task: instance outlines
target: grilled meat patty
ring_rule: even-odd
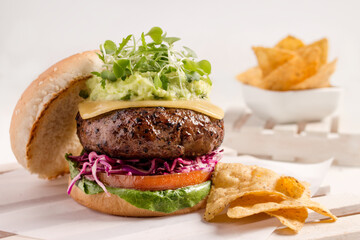
[[[77,124],[77,134],[81,143],[86,151],[94,151],[105,154],[109,156],[129,159],[134,158],[158,158],[169,159],[179,157],[188,157],[201,156],[214,150],[220,146],[223,140],[224,134],[224,124],[222,119],[218,120],[191,110],[159,107],[153,107],[149,108],[132,108],[116,110],[90,119],[82,119],[79,113],[76,118]]]

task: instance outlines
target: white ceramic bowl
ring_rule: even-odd
[[[274,91],[266,90],[244,84],[242,84],[242,91],[244,100],[247,106],[251,109],[253,113],[262,118],[268,120],[272,120],[277,123],[290,123],[304,121],[319,121],[335,112],[339,104],[340,97],[342,92],[342,89],[338,87],[320,88],[316,89],[292,91]]]

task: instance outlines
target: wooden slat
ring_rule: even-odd
[[[242,129],[242,128],[246,123],[251,116],[251,114],[252,113],[246,112],[236,120],[233,125],[233,130],[238,131]]]
[[[244,129],[256,129],[257,131],[261,131],[267,122],[260,118],[255,115],[251,114],[251,115],[244,125],[243,128]]]
[[[335,134],[339,133],[339,116],[335,116],[331,118],[330,133]]]
[[[230,129],[234,128],[235,123],[237,122],[239,118],[240,118],[246,113],[244,108],[232,108],[227,111],[226,112],[224,118],[225,127],[226,129]]]
[[[305,131],[306,125],[307,123],[303,121],[298,123],[297,124],[297,134],[303,134]]]
[[[333,195],[318,197],[314,199],[315,201],[320,203],[324,206],[331,210],[332,213],[338,217],[342,217],[351,215],[360,214],[360,197],[359,195],[347,194],[343,194],[339,195]],[[320,220],[327,219],[327,217],[313,212],[311,213],[310,213],[308,218],[305,222],[313,222],[317,220]]]
[[[224,146],[227,146],[237,150],[239,154],[260,155],[283,156],[292,156],[304,162],[319,162],[334,157],[336,164],[348,166],[360,166],[360,136],[344,135],[343,134],[333,138],[324,139],[317,137],[302,136],[292,137],[286,136],[282,134],[265,134],[255,129],[244,129],[240,132],[227,131],[224,141]]]
[[[315,198],[314,200],[327,207],[334,215],[338,216],[338,220],[336,222],[332,223],[321,222],[317,223],[314,221],[323,220],[328,218],[313,212],[310,213],[305,225],[303,229],[298,234],[294,235],[286,228],[282,228],[277,230],[271,235],[270,240],[289,239],[360,239],[360,233],[360,196],[348,194],[334,195]]]
[[[237,151],[231,148],[225,147],[220,147],[225,151],[223,152],[224,156],[237,156]]]
[[[344,134],[360,135],[360,126],[359,121],[360,123],[360,118],[358,114],[354,114],[353,112],[348,112],[350,113],[345,113],[341,114],[341,118],[339,118],[339,128],[338,132]],[[358,111],[360,110],[354,109],[354,111]]]
[[[305,132],[307,135],[311,135],[315,136],[318,135],[321,137],[326,137],[329,132],[330,132],[331,124],[331,119],[333,118],[327,118],[320,122],[308,122],[306,123]]]
[[[8,238],[10,236],[16,235],[16,234],[8,232],[2,231],[0,229],[0,239]]]
[[[276,138],[280,137],[283,138],[292,138],[298,135],[299,133],[299,128],[297,124],[283,124],[279,125],[275,125],[273,129],[273,136]],[[276,152],[275,151],[272,155],[272,160],[283,161],[287,161],[294,162],[296,158],[295,158],[294,154],[284,154]]]
[[[17,163],[10,163],[8,164],[1,164],[0,173],[0,174],[3,173],[15,170],[21,168],[21,165]]]
[[[277,124],[279,125],[275,125],[273,129],[275,132],[279,132],[281,134],[286,134],[290,136],[294,136],[294,135],[298,134],[298,125],[296,124]]]
[[[327,195],[330,193],[330,189],[331,189],[329,185],[325,185],[327,186],[321,186],[314,195],[313,197],[319,197]]]
[[[360,239],[360,224],[358,224],[360,221],[360,214],[351,216],[339,218],[337,222],[333,223],[312,223],[306,224],[301,231],[297,234],[293,234],[287,229],[280,229],[275,231],[267,240],[280,240],[284,239],[289,240],[296,240],[313,239],[324,240],[339,239],[356,240]]]
[[[0,237],[0,239],[3,240],[38,240],[40,239],[28,237],[19,235],[11,235],[13,236],[6,237],[1,239]]]
[[[275,127],[276,123],[275,122],[271,120],[267,120],[264,125],[264,129],[267,130],[271,130]]]

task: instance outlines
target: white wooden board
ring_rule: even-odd
[[[294,235],[285,228],[279,228],[270,236],[269,240],[274,240],[289,239],[293,240],[297,239],[301,240],[306,239],[344,239],[355,240],[360,239],[360,196],[349,194],[344,195],[334,195],[319,197],[314,200],[319,202],[331,210],[338,218],[337,222],[333,224],[326,224],[323,217],[319,217],[318,213],[311,212],[302,230],[298,234]],[[325,222],[316,222],[319,220],[323,220]]]

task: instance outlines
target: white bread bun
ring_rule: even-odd
[[[32,82],[22,95],[15,108],[12,117],[10,128],[10,137],[12,150],[18,162],[32,173],[38,174],[42,178],[51,179],[68,172],[68,165],[64,157],[65,153],[70,152],[76,155],[81,151],[82,147],[76,135],[76,124],[75,117],[78,110],[78,103],[82,100],[79,96],[79,92],[85,85],[85,81],[91,76],[91,71],[100,71],[103,64],[93,50],[82,53],[71,56],[53,65]]]
[[[72,153],[76,155],[80,153],[82,149],[81,145],[76,134],[76,124],[75,117],[78,111],[78,103],[83,100],[79,95],[80,90],[85,88],[85,81],[90,77],[92,71],[101,71],[102,63],[94,51],[89,51],[71,56],[53,65],[29,85],[20,98],[14,110],[10,127],[10,137],[12,150],[18,162],[32,173],[37,174],[42,178],[51,179],[68,172],[68,164],[65,158],[65,153]],[[71,192],[71,196],[74,200],[87,207],[102,212],[115,215],[143,217],[172,215],[188,213],[204,207],[207,199],[205,199],[193,207],[180,210],[169,214],[142,209],[135,207],[119,197],[115,195],[108,197],[103,193],[91,195],[86,194],[75,185]]]
[[[157,212],[144,209],[138,208],[132,205],[116,195],[110,194],[109,198],[105,193],[93,194],[87,194],[85,193],[75,185],[74,185],[70,194],[73,199],[82,205],[94,210],[105,213],[113,215],[125,216],[136,217],[148,217],[163,216],[184,214],[192,212],[205,207],[206,203],[206,198],[201,201],[196,205],[190,208],[186,208],[170,213]]]

